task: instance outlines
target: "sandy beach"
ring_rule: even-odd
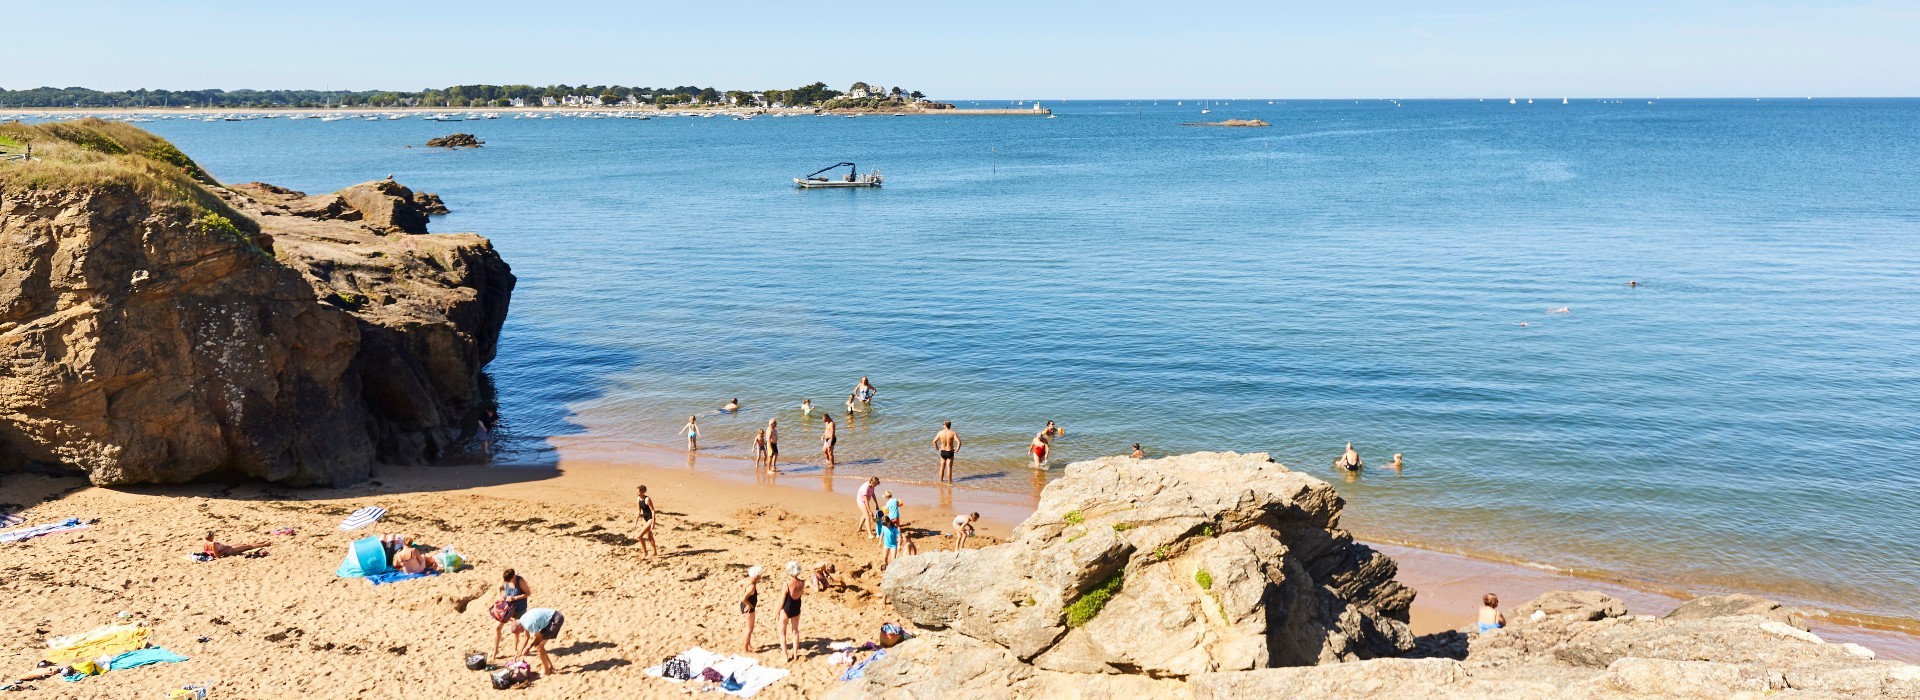
[[[558,608],[569,620],[562,638],[550,646],[559,674],[534,683],[535,697],[652,697],[679,694],[680,687],[644,675],[643,669],[693,646],[729,653],[741,646],[740,582],[748,565],[766,566],[753,658],[792,673],[756,697],[813,697],[833,686],[838,669],[823,661],[829,641],[867,641],[893,615],[878,599],[877,546],[855,529],[852,493],[858,476],[796,464],[777,477],[756,477],[738,460],[694,457],[659,449],[563,448],[559,467],[387,467],[370,483],[342,489],[291,490],[256,484],[97,489],[72,476],[10,475],[0,482],[34,522],[75,517],[100,520],[90,529],[0,547],[15,599],[1,627],[0,666],[10,676],[32,669],[47,637],[80,633],[127,615],[152,629],[152,643],[191,658],[188,662],[117,671],[73,684],[38,680],[29,697],[153,697],[184,684],[215,680],[219,697],[389,697],[428,690],[436,697],[485,697],[493,693],[484,674],[462,667],[464,653],[491,649],[494,627],[486,612],[504,568],[516,568],[532,586],[534,606]],[[1466,625],[1480,593],[1493,589],[1511,605],[1552,589],[1596,588],[1620,597],[1639,613],[1661,613],[1678,601],[1633,588],[1389,544],[1381,548],[1401,563],[1401,580],[1422,593],[1412,612],[1416,634]],[[379,586],[335,576],[348,542],[373,533],[409,533],[429,547],[453,547],[475,563],[466,571]],[[1012,496],[964,489],[883,483],[905,502],[906,522],[923,550],[951,545],[938,535],[956,511],[982,511],[981,545],[998,541],[1024,513]],[[835,562],[845,585],[806,597],[801,626],[808,658],[784,662],[773,617],[784,563]],[[658,506],[661,558],[643,558],[632,542],[634,485],[646,483]],[[227,543],[270,540],[269,556],[198,563],[186,559],[209,528]],[[1913,638],[1852,628],[1815,627],[1830,640],[1860,641],[1889,658],[1919,658]],[[351,533],[335,529],[343,516],[367,504],[390,509],[384,521]],[[292,536],[268,536],[276,528],[295,528]]]

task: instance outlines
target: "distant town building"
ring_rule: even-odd
[[[541,99],[541,105],[545,107],[551,107],[556,105],[556,99],[550,96],[543,96]]]
[[[526,100],[523,98],[512,98],[510,101],[510,107],[526,107]]]

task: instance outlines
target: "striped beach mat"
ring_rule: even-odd
[[[388,511],[383,508],[370,506],[359,509],[349,516],[338,526],[341,531],[349,531],[364,527],[380,520]]]

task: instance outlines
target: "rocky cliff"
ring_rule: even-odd
[[[830,698],[1518,698],[1920,697],[1920,667],[1873,660],[1873,652],[1854,645],[1829,645],[1807,630],[1801,615],[1767,601],[1743,596],[1702,598],[1662,618],[1626,615],[1625,604],[1598,593],[1551,593],[1516,609],[1511,626],[1481,636],[1453,632],[1414,639],[1404,624],[1414,593],[1394,581],[1395,564],[1337,528],[1343,500],[1323,481],[1288,470],[1259,454],[1201,453],[1154,460],[1110,458],[1069,465],[1064,477],[1047,486],[1036,513],[1004,545],[906,557],[887,570],[882,586],[896,612],[924,631],[866,668],[865,677],[832,691]]]
[[[515,278],[486,239],[470,234],[427,235],[428,212],[440,201],[386,179],[315,197],[258,183],[228,187],[215,182],[169,143],[128,125],[85,120],[69,123],[0,126],[9,137],[34,142],[37,161],[0,164],[0,381],[0,469],[33,464],[84,471],[97,484],[174,482],[211,477],[250,477],[299,485],[348,483],[366,478],[376,462],[417,463],[436,459],[466,435],[493,399],[480,371],[492,358]]]

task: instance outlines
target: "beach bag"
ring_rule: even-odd
[[[451,572],[457,571],[465,565],[465,558],[451,547],[447,547],[433,554],[442,571]]]
[[[528,682],[531,675],[531,668],[529,664],[523,661],[517,661],[491,674],[490,678],[492,686],[498,690],[506,690]]]
[[[504,599],[496,602],[489,609],[490,616],[497,622],[506,622],[512,610],[512,604]]]
[[[674,680],[684,681],[690,680],[693,676],[688,659],[678,657],[673,657],[664,660],[662,666],[662,677]]]
[[[470,670],[485,670],[487,666],[487,655],[475,652],[468,654],[465,658],[465,666]]]
[[[880,634],[880,646],[883,648],[890,648],[905,640],[905,635],[903,629],[893,622],[882,623]]]
[[[722,676],[716,669],[709,667],[702,671],[701,676],[704,680],[712,682],[720,682],[724,680]]]

